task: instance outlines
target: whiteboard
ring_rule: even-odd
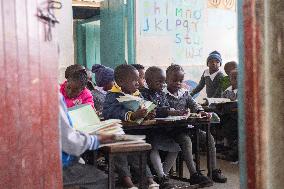
[[[147,67],[155,65],[165,68],[173,63],[182,65],[186,71],[186,79],[190,79],[198,82],[202,73],[206,67],[206,60],[209,53],[216,50],[221,53],[223,60],[223,64],[228,61],[238,61],[237,36],[237,23],[236,0],[137,0],[136,3],[136,55],[136,63],[141,64]]]

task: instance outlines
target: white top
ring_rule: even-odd
[[[209,73],[209,69],[206,69],[204,72],[204,76],[209,76],[212,81],[213,81],[216,76],[219,72],[222,72],[219,70],[212,74]]]
[[[236,89],[232,90],[232,86],[228,87],[225,91],[233,91],[236,95],[238,91],[238,89]]]
[[[168,91],[167,87],[165,88],[164,88],[163,92],[165,92],[165,93],[170,95],[171,96],[176,97],[174,98],[178,98],[184,95],[185,93],[185,92],[189,91],[183,88],[179,89],[178,91],[178,95],[177,96]]]

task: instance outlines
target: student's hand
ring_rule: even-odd
[[[131,120],[135,120],[143,118],[147,115],[147,109],[140,109],[136,111],[137,112],[132,113],[130,118]]]
[[[150,112],[149,112],[145,119],[148,120],[153,120],[156,116],[156,111],[154,110]]]
[[[186,110],[175,110],[171,109],[170,111],[169,109],[169,115],[172,116],[182,116],[187,114],[189,112]]]
[[[101,142],[99,143],[109,143],[114,142],[115,137],[116,136],[112,134],[110,135],[100,134],[96,136],[99,138],[97,139]]]
[[[212,114],[202,111],[198,113],[202,116],[200,117],[207,117],[205,118],[209,119],[213,116],[210,115]]]

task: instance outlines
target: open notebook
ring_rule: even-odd
[[[120,96],[120,97],[116,99],[121,103],[128,109],[134,112],[138,110],[139,108],[143,108],[147,109],[147,113],[151,112],[152,111],[156,108],[156,106],[153,102],[149,101],[147,101],[139,97],[138,97],[131,95],[126,94],[125,96]],[[144,118],[134,121],[139,124],[143,122]]]
[[[101,134],[99,133],[108,134],[124,134],[121,123],[121,121],[117,119],[113,119],[102,121],[100,121],[100,119],[94,110],[91,106],[92,105],[79,105],[68,109],[71,120],[75,129],[89,134]]]

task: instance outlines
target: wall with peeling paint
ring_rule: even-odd
[[[72,0],[61,0],[60,2],[62,3],[62,7],[61,9],[56,11],[56,15],[58,20],[59,20],[60,24],[56,26],[57,38],[58,42],[59,56],[59,75],[58,79],[60,83],[65,79],[64,75],[65,71],[66,68],[70,65],[74,64],[74,53],[73,32],[73,21],[72,4]]]
[[[268,181],[267,186],[268,189],[283,189],[284,171],[284,163],[283,159],[284,155],[284,94],[284,25],[284,1],[277,1],[267,0],[265,3],[266,15],[265,22],[265,43],[265,70],[263,74],[265,75],[265,100],[266,112],[265,110],[266,118],[267,140],[268,144],[267,155],[268,159],[267,168],[268,175],[267,176]]]

